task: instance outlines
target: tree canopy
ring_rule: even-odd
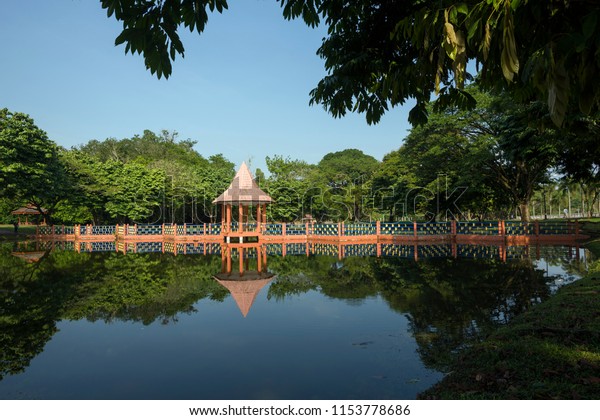
[[[414,0],[410,1],[358,0],[350,2],[337,0],[279,0],[285,19],[301,18],[310,26],[325,25],[328,33],[317,53],[324,59],[327,74],[311,92],[311,103],[321,104],[336,118],[354,110],[365,114],[368,123],[377,123],[388,108],[403,104],[411,97],[417,101],[408,117],[412,124],[424,124],[428,115],[426,105],[434,94],[439,94],[438,104],[473,108],[476,100],[463,88],[472,75],[467,72],[467,63],[474,62],[481,70],[479,80],[484,88],[501,86],[510,90],[521,100],[539,99],[545,102],[554,123],[561,127],[570,113],[589,114],[599,109],[600,89],[594,78],[600,71],[600,59],[596,53],[600,48],[600,11],[596,0],[558,1],[508,0]],[[147,68],[159,77],[169,77],[176,54],[184,55],[184,48],[178,33],[180,26],[202,33],[207,23],[209,12],[223,12],[228,6],[225,0],[100,0],[108,15],[123,23],[123,29],[115,44],[125,44],[125,51],[142,54]]]
[[[0,195],[10,199],[34,205],[41,214],[51,214],[55,207],[66,195],[65,171],[60,161],[56,144],[49,139],[46,133],[35,125],[34,120],[24,113],[14,113],[5,108],[0,110]]]

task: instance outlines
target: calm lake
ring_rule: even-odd
[[[249,249],[242,264],[235,249],[228,264],[218,247],[182,255],[159,251],[149,243],[133,252],[118,252],[108,243],[84,247],[66,243],[54,245],[4,243],[0,245],[0,399],[412,399],[442,378],[457,350],[479,340],[533,305],[548,298],[557,288],[582,276],[592,258],[586,250],[573,247],[507,247],[505,262],[498,258],[499,247],[466,245],[452,251],[447,245],[418,246],[398,245],[377,259],[367,247],[345,249],[343,260],[326,247],[282,250],[283,245],[267,247],[265,264],[259,267],[257,253]],[[219,275],[227,265],[245,270],[245,276]]]

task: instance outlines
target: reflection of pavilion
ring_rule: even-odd
[[[14,244],[13,252],[11,252],[11,255],[21,259],[29,263],[33,263],[38,262],[42,259],[48,254],[49,250],[44,249],[40,246],[40,242],[36,241],[32,243],[27,241],[23,242],[19,242]]]
[[[222,260],[222,268],[221,272],[213,277],[224,287],[229,290],[244,317],[246,317],[260,290],[275,278],[273,274],[266,271],[266,263],[267,255],[265,246],[257,243],[252,244],[226,244],[222,246],[221,256]],[[239,265],[237,271],[232,270],[232,257],[237,257]],[[255,255],[257,259],[250,258]]]

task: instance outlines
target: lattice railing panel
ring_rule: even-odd
[[[139,242],[135,244],[137,248],[135,248],[137,253],[155,253],[162,252],[163,250],[163,243],[161,242]]]
[[[434,244],[436,245],[418,246],[418,258],[445,258],[452,257],[452,246],[449,244]]]
[[[348,236],[376,235],[377,231],[376,223],[349,223],[344,225],[344,235]]]
[[[307,247],[306,243],[289,243],[285,245],[286,247],[286,254],[291,255],[301,255],[306,254],[306,247]]]
[[[382,222],[380,225],[380,233],[383,235],[414,235],[414,226],[413,222]]]
[[[448,235],[452,233],[451,222],[429,222],[425,223],[417,223],[417,235]]]
[[[414,245],[386,244],[381,244],[381,255],[384,256],[396,257],[405,258],[414,258]]]
[[[328,223],[326,224],[313,224],[312,232],[314,235],[327,236],[337,236],[338,234],[338,224],[334,223]]]
[[[377,256],[377,244],[353,244],[351,245],[344,245],[344,256]]]
[[[320,255],[337,256],[339,253],[338,246],[335,244],[324,244],[316,243],[312,245],[313,247],[312,251],[314,255]]]
[[[499,254],[499,250],[498,246],[485,246],[479,245],[461,244],[457,244],[457,257],[461,258],[474,259],[496,259]]]

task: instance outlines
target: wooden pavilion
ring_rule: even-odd
[[[42,214],[33,204],[28,204],[27,206],[18,208],[10,213],[13,215],[17,215],[19,224],[30,225],[29,217],[43,215],[42,224],[44,219],[45,221],[45,217],[47,210],[44,208],[42,208]],[[23,223],[21,219],[21,215],[25,217],[25,222]]]
[[[222,218],[221,216],[222,227],[221,231],[224,236],[225,242],[229,243],[232,237],[238,237],[240,242],[244,242],[244,237],[256,237],[260,238],[262,230],[262,226],[266,221],[266,205],[273,201],[271,197],[259,188],[250,171],[246,164],[242,163],[230,186],[218,197],[212,203],[222,205]],[[250,223],[250,209],[253,205],[256,209],[256,224]],[[233,208],[238,207],[237,226],[233,220]]]

